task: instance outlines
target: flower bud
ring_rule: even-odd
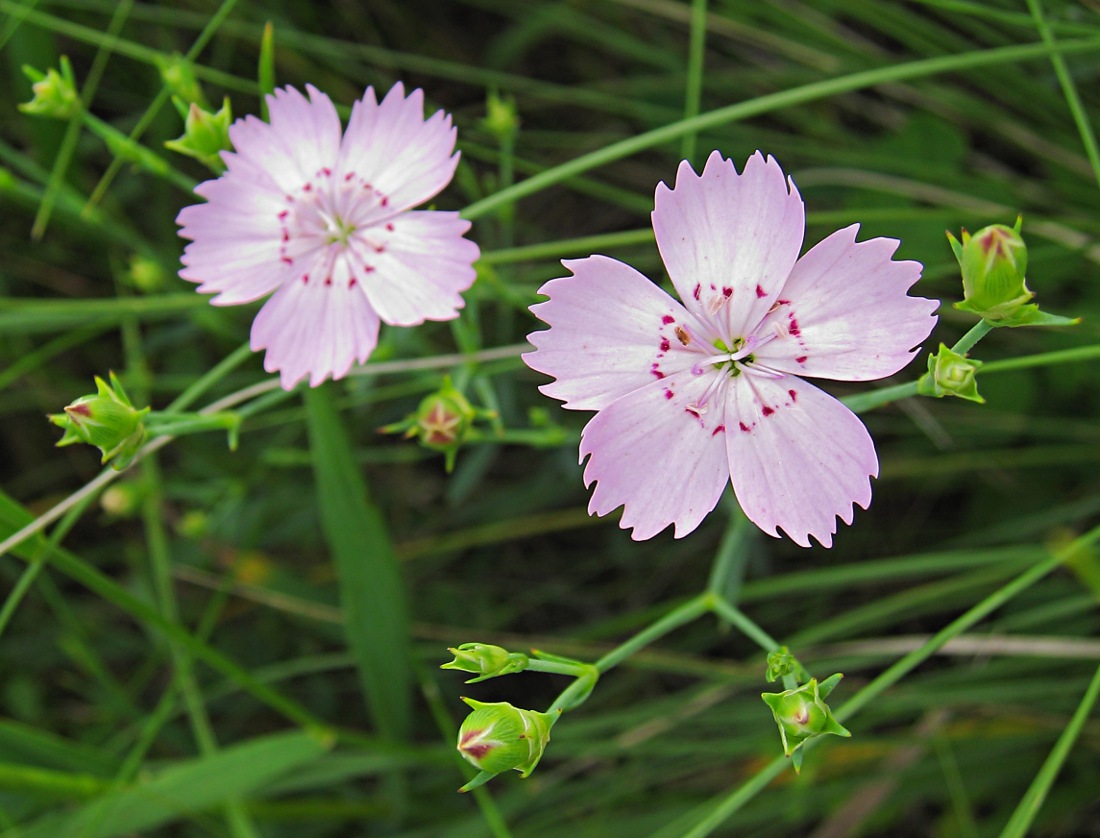
[[[796,672],[799,666],[797,661],[787,646],[783,646],[767,656],[766,680],[771,683],[789,674]]]
[[[991,321],[1003,320],[1014,314],[1035,295],[1026,288],[1027,248],[1020,234],[1023,217],[1019,217],[1014,228],[998,224],[986,227],[972,236],[963,229],[961,243],[948,233],[948,237],[961,269],[964,295],[964,301],[955,304],[956,308],[974,312]]]
[[[406,439],[416,437],[424,447],[444,453],[447,471],[451,472],[459,448],[478,432],[473,427],[474,419],[495,416],[492,412],[473,407],[465,396],[447,378],[438,391],[427,396],[422,400],[416,412],[402,421],[381,428],[379,432],[388,433],[403,431]]]
[[[125,468],[132,460],[145,438],[146,433],[144,419],[150,408],[135,410],[113,371],[110,375],[111,386],[96,376],[97,393],[81,397],[63,409],[65,413],[48,416],[51,422],[65,430],[65,434],[57,444],[60,447],[80,442],[96,446],[103,454],[102,463],[113,460],[113,466],[119,470]]]
[[[939,398],[950,395],[980,403],[986,402],[978,392],[976,384],[976,374],[983,362],[968,359],[966,355],[955,352],[941,342],[937,354],[928,356],[928,372],[918,380],[918,390],[921,394]]]
[[[20,110],[29,114],[59,119],[68,119],[80,112],[82,106],[79,97],[72,68],[67,57],[62,56],[59,63],[60,71],[52,68],[43,73],[30,66],[23,66],[23,72],[32,82],[33,97],[30,101],[19,105]]]
[[[473,709],[460,727],[457,747],[462,756],[477,768],[490,774],[496,774],[513,769],[519,771],[524,779],[529,776],[541,758],[550,737],[550,729],[561,713],[549,714],[517,708],[506,702],[486,703],[463,697],[463,701]]]
[[[158,54],[155,60],[163,81],[173,94],[188,103],[206,104],[206,100],[200,84],[195,74],[192,62],[178,52],[170,54]]]
[[[514,97],[508,96],[502,97],[495,92],[490,92],[486,102],[486,115],[481,121],[481,125],[490,133],[502,140],[507,140],[515,136],[519,129],[520,122]]]
[[[763,693],[762,698],[771,709],[779,729],[785,755],[790,757],[808,741],[816,737],[830,734],[848,737],[851,733],[837,722],[823,699],[839,681],[842,676],[838,674],[819,684],[816,678],[799,687],[779,693]],[[800,765],[800,755],[795,764],[797,769]]]
[[[179,138],[165,142],[167,148],[198,160],[217,174],[223,173],[227,167],[219,153],[233,149],[227,132],[232,121],[229,98],[225,97],[221,110],[214,113],[205,110],[198,104],[192,101],[189,107],[184,106],[182,100],[176,99],[175,103],[182,113],[186,110],[184,133]]]
[[[441,665],[441,669],[449,669],[467,672],[479,676],[466,681],[465,683],[474,683],[494,677],[515,673],[526,669],[529,661],[528,656],[520,653],[511,653],[499,646],[477,643],[467,643],[447,650],[455,656],[455,660]]]

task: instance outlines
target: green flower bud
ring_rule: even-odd
[[[184,134],[178,138],[164,143],[167,148],[198,160],[217,174],[224,172],[226,167],[220,153],[232,149],[228,133],[232,118],[229,99],[226,97],[220,110],[215,113],[208,112],[193,101],[187,108],[179,98],[175,100],[176,106],[182,113],[186,112]]]
[[[962,272],[964,301],[954,304],[956,308],[975,312],[987,320],[996,321],[1011,317],[1035,295],[1026,288],[1027,248],[1020,234],[1023,217],[1019,217],[1014,228],[999,224],[986,227],[972,236],[963,229],[961,243],[948,233],[948,237]]]
[[[477,768],[490,774],[496,774],[513,769],[519,771],[524,779],[529,776],[541,758],[550,737],[550,729],[561,713],[549,714],[517,708],[506,702],[486,703],[463,697],[463,701],[473,709],[460,727],[457,747],[462,756]]]
[[[486,102],[486,115],[481,121],[482,128],[500,139],[509,139],[515,136],[519,129],[520,123],[514,97],[502,97],[495,92],[490,92]]]
[[[93,445],[101,450],[103,464],[112,459],[114,468],[120,470],[129,465],[146,437],[144,418],[151,409],[147,407],[136,411],[113,371],[110,375],[111,386],[96,376],[97,394],[80,397],[65,408],[63,414],[55,414],[48,417],[52,423],[64,429],[65,433],[57,445],[61,447],[78,442]]]
[[[169,55],[161,54],[156,55],[156,63],[163,81],[173,94],[188,103],[206,104],[206,100],[200,84],[195,74],[193,64],[184,56],[176,52]]]
[[[459,447],[479,433],[473,426],[475,419],[496,416],[493,412],[473,407],[465,396],[447,378],[439,390],[423,399],[416,412],[400,422],[383,427],[379,431],[385,433],[404,432],[405,438],[417,438],[424,447],[444,453],[447,471],[451,472]]]
[[[82,106],[77,89],[71,64],[66,56],[62,56],[59,63],[60,71],[52,68],[43,73],[29,66],[23,66],[23,72],[32,82],[33,99],[18,106],[21,111],[29,114],[59,119],[68,119],[80,112]]]
[[[843,676],[836,674],[820,684],[816,678],[797,688],[778,693],[763,693],[762,698],[771,709],[780,733],[785,755],[791,758],[808,740],[830,734],[846,737],[852,735],[833,716],[830,709],[823,700]],[[801,765],[801,754],[795,760],[796,771]]]
[[[135,254],[130,257],[129,268],[126,277],[133,288],[144,293],[155,293],[167,287],[169,279],[169,275],[160,263],[139,254]]]
[[[455,660],[441,665],[441,669],[450,669],[472,673],[478,676],[464,682],[469,684],[495,677],[522,671],[527,668],[529,657],[521,653],[511,653],[499,646],[476,643],[467,643],[447,650],[455,656]]]
[[[937,354],[928,356],[928,372],[918,380],[918,390],[921,394],[939,398],[950,395],[980,403],[986,402],[978,392],[976,384],[976,374],[983,362],[968,359],[966,355],[955,352],[941,342]]]
[[[771,683],[789,674],[796,672],[799,668],[798,662],[785,645],[767,656],[766,680]]]

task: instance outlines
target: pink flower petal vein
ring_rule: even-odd
[[[839,519],[851,524],[855,505],[867,509],[879,464],[871,437],[857,415],[805,378],[868,381],[891,375],[909,363],[935,324],[938,302],[907,294],[920,277],[920,263],[892,259],[898,241],[884,238],[856,242],[857,224],[834,232],[800,257],[806,220],[801,196],[774,159],[755,153],[739,174],[731,161],[714,151],[698,175],[686,161],[680,164],[674,187],[658,184],[652,220],[658,248],[681,303],[625,263],[600,255],[563,262],[572,275],[547,282],[539,291],[549,299],[531,308],[550,328],[528,336],[536,350],[523,356],[529,366],[556,379],[539,388],[569,409],[597,411],[582,432],[580,452],[586,486],[595,484],[588,512],[601,516],[623,506],[620,525],[641,541],[672,525],[676,538],[692,532],[716,505],[728,482],[748,518],[776,538],[781,530],[802,547],[812,538],[829,548]]]

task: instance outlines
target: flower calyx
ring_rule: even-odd
[[[471,642],[447,649],[456,657],[453,661],[443,664],[440,668],[472,673],[477,676],[466,681],[467,685],[500,676],[511,674],[525,670],[531,660],[526,654],[509,652],[501,647],[489,644]]]
[[[189,105],[180,97],[173,97],[173,101],[185,124],[183,135],[174,140],[165,142],[166,148],[196,159],[218,175],[226,170],[226,166],[220,152],[233,150],[228,131],[233,118],[228,97],[224,98],[222,107],[216,112],[208,111],[192,100]]]
[[[960,354],[941,343],[936,354],[928,356],[928,372],[918,380],[918,392],[923,395],[939,398],[952,396],[979,403],[985,403],[985,399],[977,391],[976,376],[983,362],[967,358],[967,354]]]
[[[836,720],[824,699],[844,676],[838,673],[820,682],[813,678],[801,686],[778,693],[762,693],[762,699],[770,708],[778,726],[785,755],[791,758],[796,772],[800,771],[802,760],[802,748],[808,741],[830,734],[849,738],[852,734]]]
[[[961,269],[964,299],[954,304],[955,308],[976,313],[992,326],[1018,327],[1027,325],[1048,326],[1075,325],[1080,319],[1050,314],[1040,310],[1039,305],[1029,302],[1035,295],[1026,285],[1028,258],[1027,247],[1021,235],[1022,216],[1018,216],[1014,227],[998,224],[990,225],[971,235],[964,228],[959,241],[948,231],[947,237]]]
[[[163,82],[173,94],[173,98],[178,98],[187,103],[197,103],[204,106],[207,101],[194,70],[194,64],[185,56],[177,52],[169,54],[157,54],[155,61]]]
[[[77,115],[81,111],[82,106],[71,64],[67,56],[61,56],[59,63],[60,71],[51,67],[44,73],[28,65],[24,65],[23,72],[32,82],[33,98],[28,102],[19,104],[19,110],[32,115],[65,120]]]
[[[424,447],[444,454],[447,473],[453,471],[456,456],[462,445],[481,436],[473,423],[480,418],[494,418],[497,414],[473,406],[465,396],[447,377],[440,389],[424,398],[415,412],[401,421],[378,429],[383,433],[403,432],[406,439],[416,438]]]
[[[100,448],[103,463],[110,461],[115,469],[121,470],[130,464],[146,437],[145,417],[149,414],[150,408],[135,409],[116,375],[111,371],[109,385],[99,377],[95,378],[97,392],[79,398],[64,408],[64,413],[49,415],[50,421],[66,431],[56,446],[61,447],[80,442]]]
[[[522,778],[528,777],[540,761],[550,737],[550,729],[560,716],[560,711],[556,713],[545,713],[518,708],[506,702],[482,702],[464,696],[462,700],[473,709],[463,722],[459,730],[457,748],[460,754],[475,767],[491,776],[510,770],[519,771]],[[476,778],[459,791],[464,791],[481,784]]]
[[[790,675],[800,679],[807,677],[804,669],[796,657],[792,654],[787,646],[782,646],[767,655],[766,666],[766,680],[770,683]]]

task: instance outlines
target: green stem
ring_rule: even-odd
[[[1043,41],[1051,50],[1050,60],[1077,128],[1098,185],[1100,185],[1100,151],[1089,118],[1064,60],[1058,50],[1058,46],[1043,13],[1040,0],[1026,0],[1038,32]]]
[[[236,4],[238,0],[223,0],[217,11],[213,14],[185,56],[185,61],[193,61],[221,26]],[[135,144],[155,118],[159,111],[168,100],[171,94],[171,89],[165,82],[126,139]],[[115,158],[97,184],[88,200],[84,211],[87,212],[98,205],[113,179],[123,164],[124,159],[116,153]],[[176,185],[182,185],[183,175]]]
[[[599,673],[606,672],[654,641],[695,620],[711,610],[711,595],[704,593],[690,599],[603,656],[594,664]]]
[[[712,566],[707,585],[707,591],[730,604],[734,602],[739,594],[745,567],[749,554],[752,541],[756,535],[756,528],[751,525],[732,493],[726,492],[723,498],[723,506],[729,510],[730,519]]]
[[[1045,366],[1084,361],[1100,358],[1100,345],[1095,344],[1075,348],[995,361],[984,362],[980,372],[983,376],[992,373],[1010,371]]]
[[[250,345],[246,343],[241,346],[192,384],[166,407],[166,411],[180,411],[185,410],[207,391],[253,355]]]
[[[898,400],[918,395],[919,380],[890,386],[843,398],[839,400],[855,413],[862,413]],[[957,353],[965,354],[994,328],[989,322],[983,319],[969,330],[951,349]]]
[[[31,236],[37,242],[45,233],[54,204],[63,187],[67,170],[80,135],[81,115],[90,105],[112,52],[111,47],[133,7],[133,0],[123,0],[116,7],[105,33],[106,39],[98,46],[95,57],[81,89],[80,98],[81,110],[70,119],[62,144],[54,161],[41,203],[33,221]]]
[[[765,631],[733,605],[721,598],[713,595],[710,598],[710,607],[713,612],[737,628],[766,652],[770,653],[779,648],[780,644]]]
[[[998,64],[1010,64],[1049,55],[1054,51],[1049,45],[1040,43],[1002,47],[956,55],[941,56],[875,68],[792,88],[707,112],[690,119],[681,120],[609,145],[549,169],[469,205],[461,214],[471,220],[485,215],[499,207],[536,193],[573,176],[682,137],[692,132],[699,132],[785,108],[878,85]],[[1094,50],[1100,45],[1100,39],[1090,38],[1062,42],[1058,47],[1062,54]]]
[[[60,543],[83,514],[87,506],[92,500],[89,496],[72,508],[50,534],[49,539],[35,554],[0,608],[0,636],[21,602],[21,601],[44,567],[50,554]]]
[[[654,242],[654,234],[651,226],[641,229],[606,233],[571,239],[548,242],[483,252],[479,258],[480,263],[497,265],[546,259],[559,259],[572,255],[585,256],[594,252],[620,247]]]
[[[1011,817],[1002,833],[1000,838],[1023,838],[1028,834],[1029,828],[1043,803],[1060,770],[1082,730],[1100,693],[1100,667],[1098,667],[1073,717],[1063,732]]]
[[[541,660],[537,658],[530,658],[526,667],[525,671],[567,675],[572,677],[579,678],[587,674],[592,667],[590,664],[576,663],[567,663],[556,661]]]
[[[584,701],[592,691],[599,678],[599,672],[593,665],[586,666],[587,671],[577,677],[572,684],[563,691],[547,709],[548,714],[560,713],[573,709]]]
[[[995,327],[988,321],[983,319],[976,324],[952,347],[952,351],[961,354],[966,354],[983,338]]]
[[[1100,539],[1100,525],[1030,569],[980,602],[935,635],[920,647],[902,658],[868,684],[833,714],[840,723],[853,717],[871,701],[931,656],[951,639],[967,630],[986,616],[1048,575],[1079,551]],[[685,838],[701,838],[708,835],[767,786],[790,762],[785,756],[779,756],[741,787],[726,796],[720,796],[699,808],[683,821],[678,821],[653,834],[650,838],[671,838],[676,835]],[[803,746],[808,748],[817,744],[812,741]]]

